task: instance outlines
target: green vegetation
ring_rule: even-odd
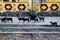
[[[31,26],[35,27],[33,26],[37,27],[35,26],[40,27],[60,27],[60,25],[55,26],[51,25],[31,25],[19,24],[0,24],[0,27],[33,27]]]
[[[60,25],[55,26],[53,25],[43,25],[41,26],[48,27],[60,27]]]
[[[25,26],[30,27],[28,26],[32,27],[30,26],[37,26],[35,25],[31,25],[19,24],[0,24],[0,27],[27,27]]]
[[[30,10],[29,8],[28,12],[31,14],[33,14],[38,11],[34,10]]]

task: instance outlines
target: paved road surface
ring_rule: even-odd
[[[55,28],[51,27],[52,28],[48,27],[47,28],[45,27],[35,27],[31,26],[33,27],[24,27],[26,28],[22,27],[10,27],[0,28],[0,33],[35,33],[33,32],[37,33],[48,32],[52,32],[50,33],[55,32],[60,32],[60,28],[54,27]]]

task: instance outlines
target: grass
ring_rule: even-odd
[[[0,27],[27,27],[25,26],[29,27],[34,26],[38,26],[49,27],[60,27],[60,25],[55,26],[49,25],[25,25],[13,24],[0,24]]]
[[[17,27],[22,26],[23,28],[23,25],[18,25],[14,24],[16,25],[10,24],[0,24],[0,27]]]
[[[32,26],[36,26],[34,25],[25,25],[13,24],[0,24],[0,27],[24,27],[29,26],[27,27]]]
[[[60,27],[60,25],[54,26],[56,25],[43,25],[41,26],[48,27]]]

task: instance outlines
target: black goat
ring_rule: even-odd
[[[13,18],[7,18],[8,21],[11,20],[9,21],[13,22],[12,19]]]
[[[37,21],[38,23],[38,19],[36,17],[34,20],[35,23]]]
[[[18,18],[19,21],[22,20],[24,21],[22,22],[27,21],[29,22],[29,18]]]
[[[44,23],[44,17],[38,17],[41,22],[42,19]]]
[[[51,24],[57,26],[57,22],[52,22],[50,21]]]
[[[30,19],[31,20],[29,21],[34,20],[34,22],[37,21],[38,23],[38,20],[36,15],[29,15]]]
[[[9,21],[10,19],[11,23],[12,21],[13,23],[12,18],[3,18],[1,19],[2,23],[5,22],[7,21],[5,20]]]
[[[26,21],[30,22],[29,21],[29,18],[24,18],[23,22]]]
[[[7,21],[4,21],[8,18],[3,18],[1,19],[2,23],[5,22]]]

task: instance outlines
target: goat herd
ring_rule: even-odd
[[[27,17],[17,17],[19,21],[23,20],[23,22],[28,21],[29,22],[33,20],[34,22],[38,22],[42,20],[44,23],[44,17],[33,16],[31,15]],[[5,17],[6,18],[2,18],[0,19],[2,23],[5,23],[9,21],[13,22],[12,17],[11,18]],[[51,24],[57,26],[57,22],[50,22]]]
[[[23,22],[28,21],[29,22],[33,20],[35,22],[42,21],[40,20],[44,21],[44,17],[39,17],[34,15],[30,15],[27,17],[17,17],[19,21],[23,20]],[[5,18],[0,18],[1,22],[4,23],[5,23],[9,21],[13,22],[12,16],[11,18],[7,17],[3,17]]]

